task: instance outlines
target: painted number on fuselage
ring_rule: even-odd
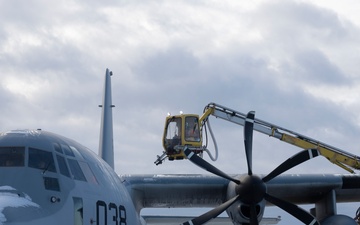
[[[126,210],[124,206],[120,204],[119,208],[115,203],[109,203],[108,205],[103,201],[100,200],[96,202],[96,225],[127,225],[126,218]],[[111,214],[112,216],[112,221],[109,221],[109,224],[108,221],[108,212],[110,216]]]

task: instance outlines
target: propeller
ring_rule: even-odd
[[[238,184],[240,184],[240,181],[233,178],[229,176],[225,173],[215,167],[197,155],[189,149],[187,148],[185,148],[184,152],[188,159],[195,164],[200,167],[214,174],[229,180],[234,182]]]
[[[267,175],[261,179],[257,176],[253,175],[252,166],[252,149],[253,129],[255,117],[255,111],[250,111],[246,117],[244,128],[244,142],[248,171],[247,175],[241,181],[229,176],[200,157],[189,149],[185,149],[184,152],[187,157],[191,162],[204,169],[216,175],[236,183],[235,191],[237,195],[219,206],[187,222],[183,223],[183,225],[201,225],[218,216],[233,204],[239,200],[245,204],[249,205],[250,213],[250,225],[258,225],[259,223],[257,216],[256,205],[264,199],[269,202],[277,206],[290,214],[305,224],[312,225],[319,225],[319,222],[308,212],[289,202],[282,200],[270,195],[266,191],[266,183],[288,170],[306,161],[320,155],[317,149],[310,149],[299,152],[285,161]]]
[[[246,156],[248,168],[248,175],[252,175],[252,148],[253,130],[253,126],[255,117],[255,113],[254,111],[250,111],[247,115],[245,122],[244,129],[244,143]]]
[[[185,225],[200,225],[205,223],[221,214],[224,211],[229,207],[235,202],[238,200],[239,196],[236,196],[231,199],[227,201],[219,206],[205,213],[200,216],[193,219],[182,224]]]

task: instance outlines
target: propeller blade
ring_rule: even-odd
[[[320,155],[319,151],[316,149],[309,149],[300,152],[288,159],[276,168],[270,173],[262,179],[264,182],[268,182],[269,181],[280,174],[304,162]]]
[[[252,175],[252,147],[253,131],[253,127],[255,115],[255,111],[251,111],[247,114],[244,127],[244,139],[245,151],[247,160],[248,170],[248,175]]]
[[[190,150],[191,149],[186,148],[184,151],[185,154],[189,160],[198,166],[214,174],[224,178],[231,181],[235,182],[236,184],[240,184],[240,181],[233,178],[223,172],[212,165],[206,161]]]
[[[216,217],[226,210],[229,207],[236,201],[238,200],[239,196],[235,196],[235,197],[229,200],[215,208],[195,218],[190,221],[183,223],[183,225],[201,225]]]
[[[277,198],[266,193],[264,198],[269,202],[270,202],[275,205],[287,212],[301,221],[305,224],[310,225],[320,225],[320,223],[309,213],[303,209],[293,204]]]
[[[256,206],[256,204],[251,204],[250,207],[250,225],[259,225],[257,217]]]

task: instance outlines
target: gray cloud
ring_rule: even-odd
[[[333,100],[341,95],[341,99],[352,99],[358,93],[338,93],[335,89],[356,90],[359,83],[358,53],[359,27],[351,19],[338,12],[338,8],[326,8],[301,1],[286,1],[254,2],[252,6],[244,2],[198,2],[184,1],[176,2],[152,1],[110,2],[80,1],[75,3],[34,1],[27,2],[9,1],[0,3],[0,72],[2,80],[0,84],[0,101],[2,105],[0,124],[3,130],[22,128],[43,128],[72,138],[96,151],[98,146],[99,125],[101,97],[105,67],[114,71],[113,81],[114,123],[117,173],[205,173],[187,161],[166,163],[157,167],[153,165],[156,155],[162,152],[161,140],[166,112],[176,114],[181,110],[187,113],[202,113],[203,107],[210,102],[215,102],[243,112],[255,109],[257,117],[355,153],[358,145],[359,123],[357,112],[360,108],[355,100],[346,104]],[[214,164],[231,173],[239,173],[246,170],[244,162],[237,166],[233,166],[234,158],[243,159],[242,142],[242,128],[226,122],[212,118],[215,133],[221,149],[219,161]],[[289,146],[256,134],[254,146],[258,151],[254,156],[260,172],[267,172],[296,152]],[[294,170],[299,172],[328,171],[343,172],[325,160]],[[313,94],[317,91],[322,91],[321,96]]]

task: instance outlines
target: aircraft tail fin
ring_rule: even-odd
[[[103,108],[102,109],[101,124],[100,131],[99,152],[99,156],[105,161],[114,169],[114,157],[113,134],[113,128],[112,109],[115,105],[112,105],[111,82],[111,78],[112,72],[106,69],[105,80],[102,105],[98,106]]]

